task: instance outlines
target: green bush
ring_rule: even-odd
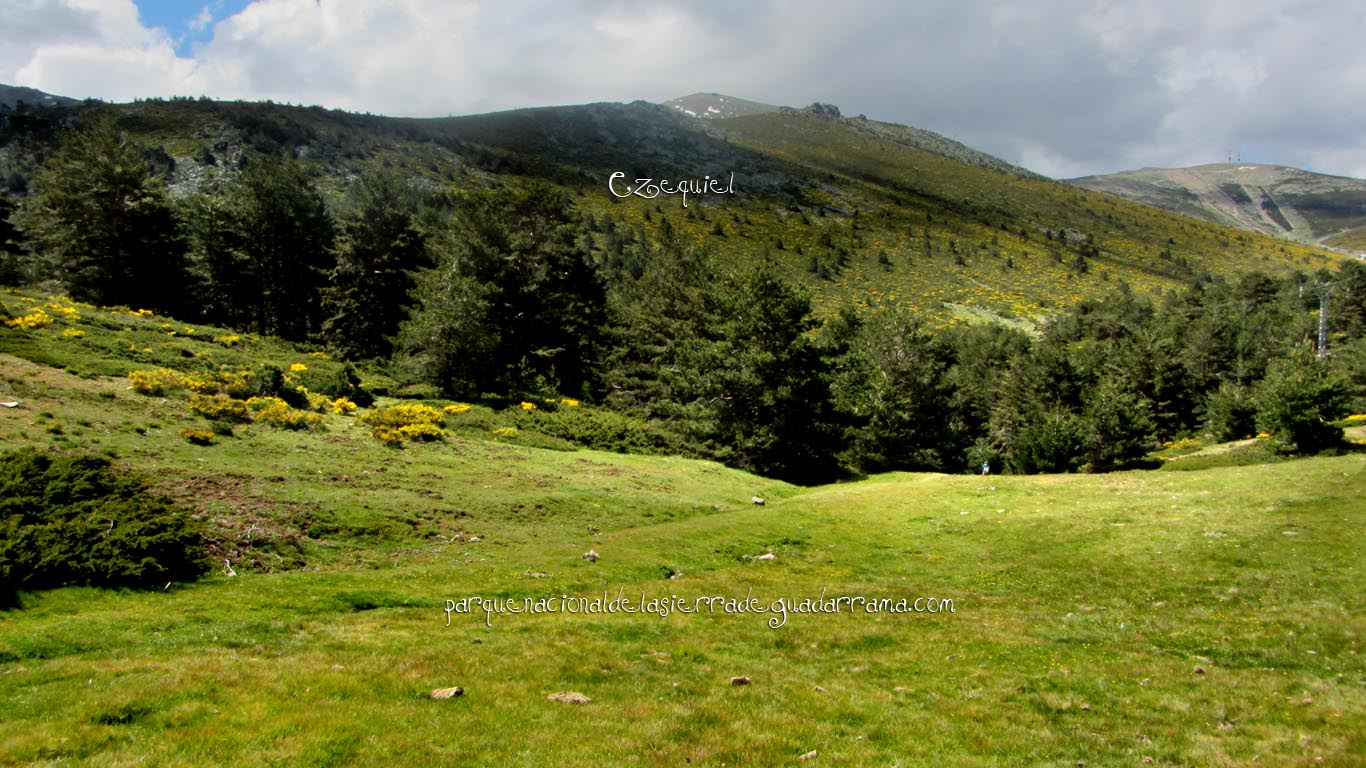
[[[580,447],[622,453],[656,453],[671,448],[669,438],[643,420],[601,408],[566,407],[555,410],[518,410],[515,421],[524,429],[564,440]]]
[[[1022,474],[1071,472],[1079,469],[1086,447],[1085,428],[1078,417],[1066,411],[1049,411],[1023,426],[1016,435],[1009,452],[1009,462],[1012,470]]]
[[[96,457],[58,456],[27,450],[0,455],[0,602],[16,605],[18,592],[72,585],[143,588],[160,587],[171,581],[189,581],[198,578],[207,568],[200,525],[168,499],[153,495],[139,478],[113,471],[106,459]]]
[[[1265,377],[1255,388],[1258,426],[1275,437],[1281,445],[1298,453],[1314,453],[1342,443],[1343,430],[1331,423],[1348,414],[1349,389],[1345,381],[1326,364],[1318,360],[1312,347],[1304,344],[1289,357],[1271,362]]]
[[[1248,388],[1228,381],[1221,383],[1218,389],[1210,393],[1206,399],[1206,417],[1209,430],[1217,442],[1227,442],[1250,438],[1256,435],[1256,419],[1257,407]]]

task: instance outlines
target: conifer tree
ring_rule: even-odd
[[[78,128],[66,132],[58,151],[44,163],[32,181],[36,192],[26,200],[22,218],[25,227],[49,262],[52,273],[64,282],[72,298],[102,304],[120,304],[176,313],[184,308],[187,280],[184,243],[165,195],[164,183],[144,159],[144,150],[119,129],[113,114],[91,113]]]
[[[398,176],[385,174],[365,178],[356,188],[354,208],[343,218],[341,243],[328,287],[324,290],[324,311],[327,316],[322,328],[327,344],[337,353],[350,359],[387,358],[393,351],[393,341],[406,314],[409,295],[415,286],[414,273],[430,266],[426,237],[414,226],[414,197]]]

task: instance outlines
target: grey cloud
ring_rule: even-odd
[[[601,100],[665,99],[695,91],[718,91],[782,105],[832,101],[846,111],[933,130],[1053,176],[1222,160],[1226,151],[1248,149],[1264,161],[1311,164],[1324,171],[1366,176],[1366,45],[1366,11],[1357,0],[1149,0],[1145,2],[1062,0],[851,0],[837,5],[816,0],[759,0],[743,3],[714,0],[577,0],[483,3],[477,9],[439,0],[413,0],[411,16],[355,5],[326,35],[317,28],[317,16],[334,7],[259,0],[257,10],[275,12],[273,25],[242,26],[230,19],[214,25],[215,39],[198,46],[166,88],[193,94],[284,100],[403,115],[439,115]],[[28,48],[5,48],[91,35],[90,19],[58,2],[0,2],[6,17],[20,20],[0,33],[0,73],[19,71]]]

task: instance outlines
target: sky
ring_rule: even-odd
[[[837,104],[844,113],[926,128],[1049,176],[1061,178],[1147,167],[1180,167],[1235,159],[1366,178],[1366,2],[1359,0],[847,0],[838,4],[820,0],[485,0],[0,0],[0,81],[66,96],[120,101],[171,95],[274,101],[401,116],[459,115],[532,106],[643,99],[657,102],[699,91],[718,92],[779,105]]]

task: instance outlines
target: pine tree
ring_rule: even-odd
[[[419,299],[413,318],[400,333],[400,347],[418,374],[450,391],[529,393],[553,391],[591,398],[598,392],[600,347],[606,323],[605,289],[599,274],[576,239],[578,231],[577,213],[565,193],[539,186],[527,190],[486,193],[466,201],[459,215],[458,247],[420,279]],[[459,301],[455,309],[435,305],[441,301]],[[457,345],[443,348],[422,348],[425,343]]]
[[[431,265],[425,236],[414,226],[414,197],[398,176],[379,175],[366,178],[356,187],[354,208],[342,221],[342,243],[324,295],[324,310],[327,315],[322,330],[329,346],[337,353],[349,359],[388,358],[393,351],[393,341],[406,314],[409,295],[415,286],[414,273]]]
[[[261,290],[245,250],[247,238],[240,196],[227,187],[222,179],[216,179],[182,201],[180,212],[188,242],[193,288],[202,315],[206,321],[236,328],[251,328],[255,315],[255,306],[259,302]]]
[[[768,476],[805,484],[828,482],[843,474],[837,458],[843,449],[844,434],[832,405],[830,361],[808,332],[815,327],[808,295],[780,279],[770,266],[765,266],[729,283],[723,291],[709,359],[717,367],[708,377],[710,392],[703,391],[714,410],[713,440],[724,449],[728,463]]]
[[[145,160],[143,150],[119,129],[111,113],[90,114],[80,127],[64,134],[60,149],[45,162],[32,181],[37,191],[24,202],[23,223],[73,299],[102,304],[120,304],[177,313],[184,308],[187,281],[184,243],[165,195],[164,185]]]
[[[250,295],[251,326],[257,333],[275,335],[297,341],[305,340],[321,328],[321,292],[335,263],[332,250],[336,228],[323,200],[297,161],[257,156],[249,158],[234,196],[242,221],[245,289]]]
[[[685,423],[697,409],[691,407],[691,398],[699,389],[696,357],[713,324],[716,285],[710,254],[703,248],[686,243],[666,220],[660,226],[654,240],[641,244],[629,260],[638,266],[635,274],[622,274],[608,298],[613,322],[608,339],[610,350],[605,362],[604,384],[608,403],[646,418],[674,422],[674,427],[686,432],[696,431]]]

